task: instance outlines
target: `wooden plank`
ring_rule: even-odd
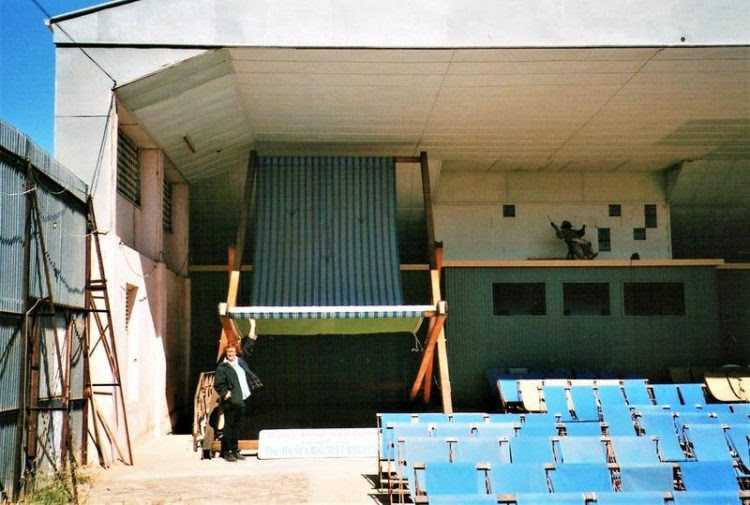
[[[227,265],[213,265],[189,265],[188,270],[192,272],[227,272]],[[415,264],[400,264],[400,271],[426,271],[430,270],[429,264],[423,263],[419,263]],[[242,272],[252,272],[254,269],[254,265],[244,264],[238,269]]]
[[[421,159],[420,157],[395,156],[397,157],[394,158],[396,163],[420,163]]]
[[[445,334],[443,328],[438,337],[437,343],[438,359],[439,373],[441,388],[441,397],[444,413],[449,414],[453,413],[452,402],[452,393],[449,374],[447,354]]]
[[[414,400],[416,397],[424,379],[427,370],[428,364],[433,358],[437,339],[443,327],[445,319],[445,314],[438,314],[435,318],[435,323],[429,335],[425,348],[423,356],[418,373],[410,393],[410,399]]]
[[[435,254],[435,237],[433,213],[431,195],[430,179],[427,152],[423,151],[420,154],[420,161],[422,184],[425,219],[428,253],[428,260],[432,269],[437,268],[437,264]]]
[[[478,268],[487,267],[509,267],[513,268],[524,267],[553,267],[557,268],[568,267],[587,268],[598,267],[708,267],[727,268],[723,259],[643,259],[639,260],[619,259],[595,259],[593,260],[476,260],[448,260],[444,262],[444,266],[453,268],[460,267]]]

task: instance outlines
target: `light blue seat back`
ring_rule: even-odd
[[[680,395],[683,405],[687,406],[706,405],[706,400],[703,385],[699,383],[682,383],[676,385]]]
[[[530,493],[545,493],[549,492],[549,488],[545,468],[543,464],[522,463],[514,463],[509,465],[502,465],[491,468],[490,472],[491,490],[493,494]]]
[[[653,403],[648,393],[645,379],[625,379],[623,382],[623,388],[628,404],[632,406],[635,405],[652,405]]]
[[[576,419],[580,421],[599,421],[600,417],[593,386],[575,385],[570,387],[570,394]]]
[[[599,436],[603,435],[601,423],[590,421],[577,421],[571,422],[563,423],[565,430],[566,436]]]
[[[446,495],[466,495],[470,496],[486,492],[484,473],[477,470],[475,463],[450,463],[434,461],[425,462],[423,482],[418,483],[431,500],[433,496]]]
[[[462,462],[489,463],[493,468],[500,464],[507,464],[511,463],[510,450],[509,444],[506,438],[498,437],[492,439],[488,438],[467,438],[458,440],[453,447],[453,462]]]
[[[600,492],[596,494],[596,505],[632,505],[636,504],[641,505],[664,505],[664,498],[663,493],[657,492],[620,492],[604,493]]]
[[[535,436],[540,436],[549,437],[558,435],[557,420],[555,416],[550,414],[526,414],[524,417],[524,421],[521,425],[521,429],[518,433],[518,437]]]
[[[623,437],[615,436],[610,439],[611,447],[614,453],[616,462],[621,465],[655,465],[660,463],[656,442],[650,436],[638,437],[633,437],[629,436]]]
[[[607,456],[605,447],[600,437],[560,437],[557,443],[559,448],[558,461],[564,464],[581,463],[596,463],[607,464]]]
[[[730,453],[730,447],[726,435],[722,426],[715,424],[693,424],[684,426],[684,432],[687,439],[692,446],[696,461],[724,461],[732,463],[733,459]]]
[[[639,424],[644,430],[646,435],[658,437],[659,441],[658,446],[662,461],[684,461],[687,459],[682,449],[673,417],[670,413],[643,413],[639,418]]]
[[[611,474],[606,464],[582,463],[574,463],[570,464],[559,464],[549,473],[554,493],[563,492],[582,492],[613,491]]]
[[[629,492],[656,491],[671,492],[674,488],[673,481],[674,483],[673,469],[672,465],[668,463],[659,463],[651,465],[639,465],[635,466],[621,465],[619,470],[621,487],[622,491]]]
[[[635,426],[633,419],[631,410],[626,405],[610,405],[608,406],[602,405],[603,422],[607,424],[607,431],[610,436],[632,436],[636,435]]]
[[[597,395],[602,406],[622,406],[627,405],[627,402],[620,385],[606,384],[597,386]]]
[[[676,409],[681,405],[682,405],[676,385],[672,384],[652,384],[651,388],[654,395],[655,403],[658,405],[668,405]]]
[[[554,463],[554,458],[551,439],[548,437],[520,437],[509,439],[511,460],[513,464],[530,463]]]
[[[543,391],[544,403],[547,414],[552,414],[560,417],[564,421],[573,419],[568,406],[565,388],[564,386],[548,385],[544,385],[542,389]]]
[[[475,426],[476,430],[476,437],[489,437],[494,438],[501,437],[516,437],[520,429],[520,423],[483,423]]]
[[[684,462],[680,463],[680,468],[686,491],[739,491],[739,487],[736,474],[732,464],[728,462],[715,461],[701,462],[696,461],[692,462]]]

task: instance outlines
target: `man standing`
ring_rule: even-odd
[[[227,462],[235,462],[246,458],[238,451],[238,435],[240,417],[244,412],[251,396],[251,386],[254,375],[249,369],[244,359],[238,359],[237,354],[238,349],[236,345],[230,343],[225,350],[225,359],[218,364],[215,375],[214,388],[221,399],[221,405],[224,415],[224,423],[223,436],[221,440],[221,455]],[[242,345],[244,353],[249,355],[255,342],[256,336],[253,331],[246,340],[250,341]]]

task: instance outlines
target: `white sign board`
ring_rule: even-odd
[[[377,428],[351,428],[349,429],[300,429],[266,430],[260,431],[258,455],[258,459],[322,458],[346,458],[377,457]]]

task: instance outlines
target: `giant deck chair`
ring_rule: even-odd
[[[440,293],[441,248],[435,245],[426,152],[412,158],[269,157],[261,157],[251,152],[239,218],[237,238],[229,254],[229,285],[226,302],[219,305],[219,317],[222,327],[218,355],[222,355],[226,346],[235,343],[253,331],[261,335],[371,334],[404,332],[415,334],[425,318],[429,319],[426,342],[420,366],[409,396],[414,401],[422,387],[426,403],[430,398],[434,357],[438,358],[443,411],[452,412],[443,326],[446,316],[446,304]],[[433,298],[425,305],[404,305],[396,236],[396,162],[421,164],[428,257]],[[255,249],[250,305],[237,306],[243,251],[254,192],[256,209],[254,225]]]

